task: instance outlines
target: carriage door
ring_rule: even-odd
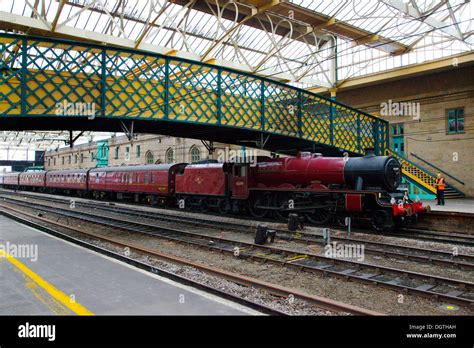
[[[232,185],[233,197],[235,198],[246,199],[248,196],[248,184],[249,164],[235,164],[233,167]]]

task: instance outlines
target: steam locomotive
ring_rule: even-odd
[[[430,210],[420,202],[411,200],[406,191],[397,189],[401,182],[401,166],[397,159],[389,156],[376,156],[372,154],[357,158],[339,157],[324,157],[319,154],[303,152],[294,157],[272,158],[259,156],[256,162],[222,163],[215,160],[206,160],[189,164],[185,163],[97,168],[86,170],[38,171],[5,174],[0,182],[4,188],[73,195],[103,199],[132,200],[136,202],[146,202],[153,205],[175,206],[203,211],[217,211],[223,214],[247,212],[257,218],[274,218],[287,219],[290,213],[296,213],[314,224],[323,225],[349,217],[358,220],[368,221],[374,230],[381,232],[393,229],[398,226],[416,222],[417,216]]]

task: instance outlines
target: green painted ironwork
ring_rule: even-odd
[[[57,104],[66,102],[94,104],[97,117],[125,119],[160,120],[225,127],[242,128],[264,134],[275,134],[292,138],[299,138],[353,152],[363,154],[366,148],[375,148],[377,154],[382,154],[388,146],[388,122],[335,101],[296,87],[246,73],[199,62],[142,51],[89,44],[65,40],[43,38],[10,34],[0,34],[0,50],[2,57],[0,68],[0,117],[6,116],[84,116],[75,111],[66,115],[59,115]]]

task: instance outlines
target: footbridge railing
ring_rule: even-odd
[[[93,108],[95,118],[111,118],[177,122],[210,126],[239,128],[269,134],[298,138],[363,155],[366,148],[374,148],[377,154],[383,154],[388,142],[388,129],[387,122],[358,110],[308,91],[265,78],[246,73],[209,64],[147,52],[64,40],[9,34],[0,34],[0,117],[47,117],[81,116],[81,104]]]

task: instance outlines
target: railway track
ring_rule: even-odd
[[[394,233],[385,233],[384,236],[413,239],[431,242],[435,242],[474,247],[474,235],[459,233],[453,233],[423,230],[408,228],[403,228],[402,231]],[[7,190],[0,190],[0,194],[28,196],[34,198],[39,198],[53,202],[61,203],[65,204],[65,200],[70,200],[70,198],[55,198],[38,193],[24,192],[15,192]],[[115,204],[112,202],[96,202],[88,199],[87,204],[88,207],[104,208],[106,204]],[[365,243],[373,243],[372,245],[376,247],[377,242],[371,242],[358,238],[351,238],[337,237],[339,241],[343,242],[345,240],[355,241]],[[353,227],[352,231],[354,234],[359,233],[380,235],[372,231]],[[237,223],[226,223],[227,228],[231,228],[231,225],[238,226],[242,229],[242,225]],[[269,219],[262,219],[262,223],[269,222],[267,223],[283,222]],[[250,219],[244,219],[240,216],[228,215],[233,218],[247,221]],[[421,261],[427,259],[416,255],[412,255],[413,258]],[[286,230],[276,229],[278,234],[289,233]],[[179,209],[168,208],[172,211],[183,211]],[[391,250],[381,251],[379,252],[387,254]],[[397,258],[397,253],[392,252],[391,255]],[[449,257],[449,253],[441,257],[444,258]],[[207,213],[214,216],[222,216],[217,214]],[[386,249],[392,248],[387,243]],[[423,253],[424,248],[417,251]],[[117,210],[126,208],[112,208]],[[132,212],[132,209],[128,209],[127,212]],[[160,213],[155,215],[164,215],[166,214]],[[187,218],[180,217],[183,221]],[[406,258],[406,253],[401,257]],[[145,206],[142,204],[136,204],[139,206]],[[431,250],[436,254],[437,250]],[[203,221],[210,221],[208,220],[200,219]],[[172,216],[170,213],[165,215]],[[84,203],[78,203],[84,206]],[[394,243],[393,248],[396,248]],[[195,218],[187,220],[193,220]],[[403,248],[401,245],[399,248]],[[306,224],[312,226],[311,224]],[[320,227],[322,226],[313,226]]]
[[[50,213],[128,232],[150,235],[180,243],[233,255],[242,259],[258,260],[264,262],[295,268],[299,270],[318,273],[377,285],[397,290],[464,305],[472,305],[474,301],[474,283],[453,279],[369,264],[342,259],[331,258],[309,253],[301,253],[288,249],[257,245],[240,241],[206,235],[175,228],[168,228],[154,224],[132,221],[109,216],[47,206],[35,203],[16,201],[14,204],[28,208]]]
[[[73,232],[94,240],[109,243],[129,251],[175,264],[193,267],[208,274],[220,277],[240,285],[262,289],[275,296],[287,298],[291,297],[305,301],[321,309],[338,313],[369,316],[384,315],[381,313],[322,297],[311,295],[242,275],[175,256],[158,252],[130,242],[93,233],[56,221],[0,204],[3,209],[0,213],[15,220],[66,240],[148,271],[197,288],[222,297],[269,315],[287,315],[286,313],[269,306],[239,296],[214,287],[176,274],[137,260],[131,257],[107,249],[57,230],[56,228]],[[55,228],[50,227],[52,224]]]
[[[394,234],[390,234],[390,236],[423,240],[434,242],[448,243],[462,245],[470,246],[474,246],[474,236],[465,234],[457,234],[445,232],[433,231],[429,231],[417,229],[410,228],[406,228],[400,233]]]
[[[409,260],[431,264],[435,264],[468,270],[474,269],[474,256],[466,254],[409,246],[405,246],[383,242],[369,241],[358,238],[340,237],[332,236],[331,240],[343,245],[354,243],[363,243],[365,247],[364,251],[369,254],[378,255],[404,260]],[[162,221],[216,229],[226,229],[240,233],[247,234],[254,234],[253,229],[245,228],[240,224],[229,222],[216,221],[194,217],[179,217],[169,214],[147,212],[121,207],[106,205],[100,203],[90,202],[84,203],[75,201],[75,205],[80,207],[130,216],[145,218],[157,221]],[[321,233],[309,233],[302,231],[295,233],[286,230],[276,229],[278,239],[306,244],[318,244],[324,247],[324,240]],[[44,200],[62,204],[69,204],[69,202],[63,199],[34,196],[40,200]]]

